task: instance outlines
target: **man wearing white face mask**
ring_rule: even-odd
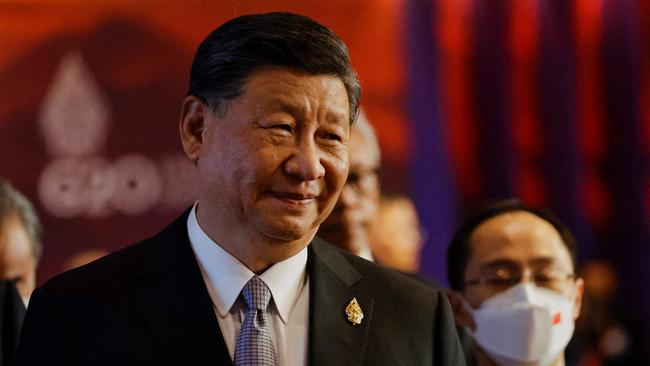
[[[467,363],[482,366],[500,365],[505,366],[519,365],[532,366],[565,366],[564,350],[573,334],[575,320],[579,314],[583,290],[583,280],[575,277],[575,240],[567,228],[559,221],[548,213],[525,206],[519,200],[504,200],[488,206],[476,216],[465,222],[455,234],[447,254],[448,273],[452,289],[448,294],[455,314],[457,325],[465,330],[469,341],[466,351]]]

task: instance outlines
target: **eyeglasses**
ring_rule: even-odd
[[[567,273],[557,269],[545,269],[534,271],[525,271],[501,268],[503,269],[498,269],[493,273],[487,274],[474,279],[468,280],[463,284],[466,286],[473,286],[482,285],[496,292],[505,290],[527,279],[535,283],[536,286],[559,291],[563,290],[568,282],[576,279],[576,274],[572,273]]]
[[[375,187],[378,177],[379,172],[377,168],[359,168],[349,172],[346,182],[346,184],[352,187],[357,190],[364,190]]]

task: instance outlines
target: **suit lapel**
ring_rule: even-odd
[[[364,359],[368,333],[372,319],[373,299],[355,292],[353,287],[362,277],[335,248],[315,237],[309,248],[310,313],[309,340],[309,353],[310,365],[361,365]],[[358,326],[349,322],[345,313],[345,309],[353,298],[356,298],[364,314],[364,318]]]
[[[186,228],[187,212],[149,243],[150,247],[134,265],[136,274],[131,286],[131,295],[136,308],[171,358],[179,365],[228,365],[232,364],[228,351],[220,331],[211,300],[206,288],[199,268],[190,245]]]

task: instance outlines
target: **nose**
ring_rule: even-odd
[[[534,275],[530,268],[526,268],[522,271],[519,283],[517,284],[521,291],[519,295],[521,299],[530,300],[534,300],[534,293],[533,289],[538,286],[536,285]]]
[[[530,268],[526,268],[522,271],[520,279],[520,283],[526,284],[530,284],[535,285],[535,278],[533,273]]]
[[[295,151],[286,161],[284,165],[284,170],[288,175],[293,176],[303,181],[309,181],[316,180],[323,177],[326,172],[321,160],[321,153],[313,141],[301,142],[297,147]]]
[[[522,282],[521,285],[521,293],[519,294],[519,298],[526,301],[531,302],[535,302],[537,298],[536,293],[534,290],[536,286],[534,282]]]

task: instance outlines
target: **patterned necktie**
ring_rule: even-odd
[[[278,358],[271,340],[269,325],[266,310],[271,298],[270,291],[264,282],[259,277],[253,276],[241,291],[247,306],[247,310],[245,318],[236,341],[234,365],[239,366],[274,366],[278,365]]]

